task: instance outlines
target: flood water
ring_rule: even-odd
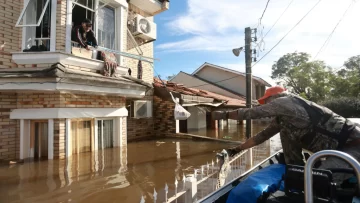
[[[194,168],[207,163],[215,159],[215,153],[229,147],[228,143],[197,141],[182,139],[160,139],[162,140],[150,141],[132,142],[128,144],[127,153],[116,149],[108,149],[93,153],[84,153],[74,156],[67,161],[63,160],[28,162],[21,164],[0,167],[0,202],[84,202],[88,203],[97,202],[120,202],[129,203],[139,202],[142,195],[146,197],[146,202],[152,202],[152,195],[155,187],[159,197],[164,194],[165,182],[169,185],[170,190],[174,188],[175,178],[181,179],[184,173],[193,173]],[[230,124],[230,128],[225,127],[218,132],[201,130],[197,134],[227,139],[238,140],[244,140],[244,126]],[[269,150],[265,150],[263,154],[255,154],[256,159],[265,159],[273,151],[278,149],[279,145],[278,140],[266,142]],[[253,134],[263,129],[267,125],[254,125]]]

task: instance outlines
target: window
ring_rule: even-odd
[[[114,50],[116,49],[116,30],[115,21],[116,15],[115,8],[109,6],[109,3],[103,3],[99,1],[98,5],[96,5],[96,1],[92,0],[73,0],[72,21],[73,26],[81,25],[82,21],[86,18],[91,20],[93,23],[93,30],[99,46]],[[71,46],[78,46],[77,42],[73,42]]]
[[[109,49],[115,50],[115,9],[111,7],[107,6],[103,6],[103,3],[100,3],[101,8],[99,9],[98,16],[98,27],[97,25],[98,31],[98,45]]]
[[[114,120],[110,119],[112,120],[99,120],[97,121],[98,127],[98,148],[101,149],[108,148],[112,148],[114,144],[113,145],[114,139]]]
[[[73,26],[81,25],[82,21],[86,18],[89,19],[95,23],[94,20],[95,13],[94,6],[94,0],[73,0],[72,17],[72,22]]]
[[[52,17],[51,0],[29,0],[22,11],[18,20],[15,27],[23,27],[24,31],[23,35],[23,49],[27,51],[50,51],[51,47],[50,41],[55,39],[51,35],[51,26],[56,26],[51,24]]]
[[[77,153],[87,152],[91,151],[91,141],[92,129],[91,120],[86,120],[84,121],[72,121],[71,124],[72,145],[72,150],[73,154],[79,154]]]

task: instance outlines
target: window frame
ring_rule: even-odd
[[[117,147],[116,146],[115,144],[116,137],[116,133],[118,126],[116,125],[118,125],[116,121],[117,121],[117,119],[113,117],[107,117],[103,118],[95,118],[94,125],[94,149],[97,150],[103,150],[104,144],[103,139],[103,131],[101,134],[102,142],[102,146],[99,146],[98,133],[99,128],[98,123],[98,121],[103,121],[101,122],[102,124],[104,120],[112,120],[113,122],[113,130],[112,128],[113,134],[113,140],[112,138],[113,144],[113,148]]]
[[[46,10],[49,4],[49,2],[52,0],[46,0],[46,2],[44,6],[41,14],[37,23],[36,24],[24,25],[19,25],[20,21],[24,18],[25,11],[27,10],[27,6],[28,7],[31,0],[27,0],[25,5],[24,6],[20,15],[16,23],[15,27],[36,27],[40,26],[40,25],[42,21]],[[24,2],[25,4],[25,1]]]
[[[117,28],[116,24],[117,26],[117,8],[109,4],[109,2],[99,1],[97,6],[98,6],[95,13],[96,27],[95,26],[96,32],[96,38],[98,42],[99,46],[100,45],[99,34],[99,30],[98,25],[99,21],[98,14],[99,10],[105,7],[109,7],[114,10],[114,31],[115,29],[114,37],[115,35],[114,42],[115,46],[114,50],[119,51],[120,51],[118,47],[118,39],[117,35],[118,33]],[[100,6],[100,2],[104,4]]]
[[[56,30],[57,22],[56,24],[57,10],[57,0],[46,0],[47,2],[46,6],[43,7],[46,8],[51,2],[50,9],[50,15],[51,19],[50,24],[51,24],[50,29],[50,50],[46,52],[55,52],[56,48]],[[22,47],[21,51],[22,53],[25,48],[26,50],[26,42],[27,32],[28,32],[26,28],[31,27],[36,27],[40,26],[44,16],[46,9],[43,9],[40,20],[39,20],[38,24],[34,25],[29,25],[23,26],[18,24],[21,20],[24,14],[27,7],[31,0],[25,0],[24,2],[24,6],[22,11],[15,26],[16,27],[22,27],[22,39],[21,43]]]
[[[71,135],[71,149],[70,149],[72,153],[71,153],[72,155],[76,154],[85,153],[80,151],[77,145],[76,150],[77,148],[76,152],[73,151],[74,147],[73,142],[74,136],[75,136],[73,132],[72,133],[73,122],[76,122],[78,126],[78,123],[83,122],[90,121],[90,152],[92,152],[94,148],[94,142],[93,144],[94,139],[93,136],[95,133],[95,124],[94,119],[88,118],[77,118],[75,119],[70,119],[70,130],[69,128]],[[78,134],[79,128],[77,128],[76,131],[76,135]]]
[[[72,27],[72,9],[74,4],[75,4],[86,9],[91,11],[92,10],[94,11],[94,18],[93,23],[94,21],[93,29],[97,41],[99,42],[98,25],[98,11],[103,7],[107,6],[113,8],[115,13],[115,39],[114,44],[115,42],[115,48],[114,50],[118,51],[122,51],[123,42],[122,39],[123,34],[123,30],[122,25],[123,27],[122,16],[123,12],[124,6],[120,4],[115,5],[115,1],[113,0],[93,0],[94,2],[94,7],[93,9],[87,7],[72,0],[68,0],[67,3],[68,8],[67,11],[67,23],[66,34],[67,38],[66,43],[66,53],[70,54],[72,49],[71,37]],[[122,60],[122,56],[117,56],[118,61],[121,66],[123,64]],[[100,2],[104,4],[100,6]]]

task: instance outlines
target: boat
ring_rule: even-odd
[[[287,202],[296,203],[329,202],[360,203],[360,191],[358,182],[360,175],[360,164],[353,158],[349,155],[343,152],[332,150],[324,150],[311,155],[307,152],[303,152],[306,162],[306,166],[292,165],[286,165],[284,159],[282,150],[269,157],[235,179],[197,202],[202,203],[229,203],[238,202],[245,203],[249,202],[266,203],[283,203]],[[318,160],[325,156],[336,156],[347,161],[354,169],[345,168],[327,169],[326,170],[316,169],[316,164]],[[348,179],[339,185],[335,184],[331,175],[335,173],[342,173],[353,174],[352,178]]]

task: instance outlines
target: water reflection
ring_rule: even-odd
[[[227,120],[229,121],[224,121],[220,122],[220,125],[218,130],[209,129],[203,128],[205,129],[193,130],[189,130],[188,133],[197,135],[206,136],[219,139],[223,139],[239,141],[245,141],[246,139],[245,135],[246,131],[245,124],[238,124],[238,121],[234,120]],[[252,128],[252,132],[254,136],[256,134],[265,128],[268,124],[269,123],[253,123]]]
[[[0,202],[71,202],[84,202],[88,203],[97,202],[139,202],[142,195],[149,201],[155,188],[158,194],[158,201],[164,197],[164,187],[166,182],[169,186],[169,196],[173,195],[175,177],[180,181],[184,173],[193,173],[194,169],[215,159],[215,152],[230,146],[224,143],[174,139],[161,139],[163,140],[128,143],[128,148],[122,150],[118,148],[101,150],[93,153],[84,153],[73,156],[67,160],[61,160],[29,162],[20,165],[4,166],[0,167]],[[242,140],[243,132],[236,129],[225,128],[218,133],[218,137],[231,136],[235,140]],[[258,159],[268,156],[271,152],[264,149],[261,153],[253,153]],[[267,141],[265,145],[270,145],[271,141]],[[208,130],[206,134],[212,135]]]

